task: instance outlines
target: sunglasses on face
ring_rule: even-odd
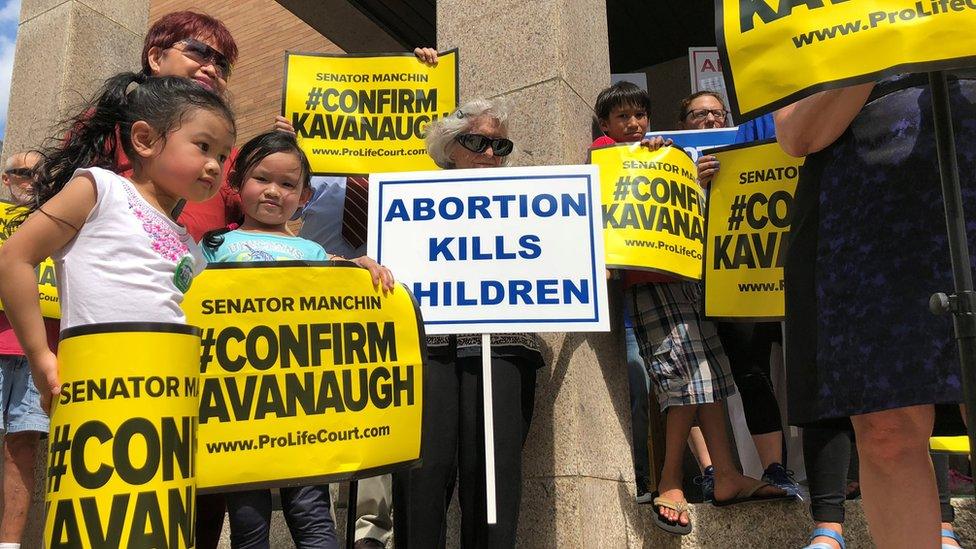
[[[12,176],[23,178],[28,178],[32,177],[33,173],[31,168],[12,168],[4,171],[5,174]]]
[[[494,138],[478,134],[461,134],[456,137],[456,141],[467,150],[479,154],[485,152],[490,146],[495,156],[507,156],[512,152],[514,146],[511,140],[504,138]]]
[[[232,65],[225,55],[219,51],[205,43],[192,38],[187,38],[174,43],[171,47],[178,50],[185,56],[193,60],[201,65],[212,64],[222,78],[226,80],[230,77],[232,70]],[[182,44],[182,49],[175,47]]]
[[[729,111],[725,110],[720,110],[701,109],[689,111],[685,116],[697,121],[706,119],[710,113],[717,120],[724,120],[726,117]]]

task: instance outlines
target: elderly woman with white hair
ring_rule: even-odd
[[[493,334],[491,338],[497,525],[487,525],[482,392],[482,353],[480,335],[427,336],[429,360],[426,367],[425,415],[428,420],[423,437],[423,464],[421,468],[401,473],[395,481],[395,539],[397,547],[423,549],[446,546],[446,509],[452,498],[456,477],[460,483],[459,498],[461,513],[461,546],[468,548],[513,548],[515,543],[521,492],[521,454],[533,411],[537,369],[543,364],[538,336],[532,334]],[[476,99],[465,104],[451,115],[431,125],[427,132],[426,143],[429,154],[438,165],[446,169],[491,168],[506,165],[515,146],[508,138],[508,112],[505,104],[497,100]]]

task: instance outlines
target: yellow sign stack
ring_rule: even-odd
[[[47,548],[140,547],[186,548],[195,546],[195,445],[199,390],[198,361],[200,340],[198,330],[184,325],[143,323],[135,324],[119,323],[76,327],[63,332],[58,353],[61,393],[55,400],[51,417],[47,475],[45,539]]]

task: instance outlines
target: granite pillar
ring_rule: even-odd
[[[628,521],[636,520],[630,442],[630,419],[624,350],[617,331],[611,334],[545,334],[547,366],[540,371],[534,420],[524,452],[523,493],[518,536],[520,547],[627,547]],[[552,165],[585,163],[591,138],[592,106],[599,91],[608,85],[610,75],[605,0],[503,0],[471,6],[470,2],[440,0],[437,7],[438,50],[459,47],[461,102],[478,97],[503,97],[511,103],[510,134],[517,147],[515,165]]]
[[[99,85],[112,74],[127,70],[139,70],[143,38],[147,28],[149,0],[23,0],[19,23],[2,159],[13,152],[41,146],[47,138],[62,136],[57,130],[58,122],[75,113],[82,104],[93,96]]]

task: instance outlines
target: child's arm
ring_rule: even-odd
[[[351,260],[351,262],[369,271],[372,277],[374,288],[381,288],[384,292],[389,291],[393,291],[395,284],[394,277],[390,269],[378,263],[368,256],[363,256]]]
[[[79,176],[72,179],[65,187],[25,221],[0,248],[0,299],[3,303],[6,315],[18,338],[31,366],[33,376],[41,397],[44,410],[49,410],[52,396],[60,392],[56,356],[50,350],[37,296],[37,281],[36,266],[47,257],[70,242],[87,219],[95,204],[96,196],[94,181],[87,176]]]

